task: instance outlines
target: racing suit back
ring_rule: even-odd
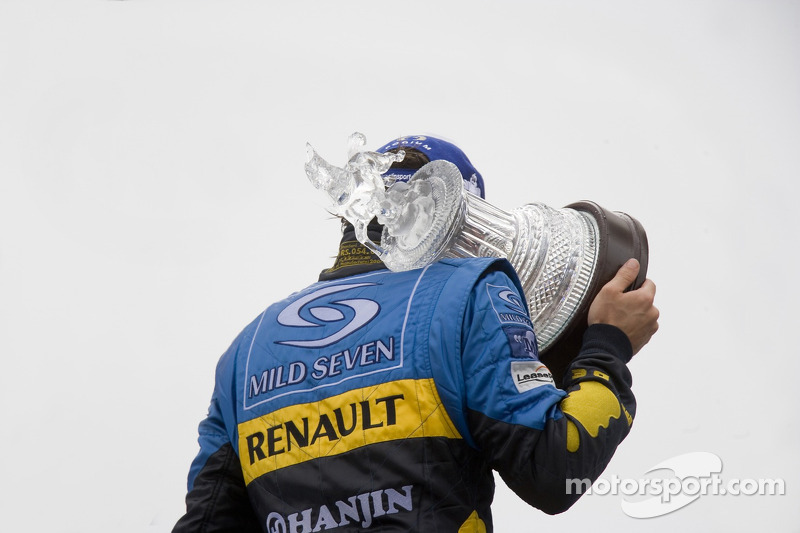
[[[257,326],[247,350],[238,359],[236,440],[245,480],[257,513],[269,527],[293,531],[380,526],[382,531],[457,529],[475,510],[479,516],[488,516],[493,484],[490,468],[463,438],[467,421],[458,418],[463,409],[445,409],[437,387],[437,380],[453,385],[458,380],[442,375],[453,368],[444,359],[459,359],[461,322],[469,291],[489,261],[438,263],[426,269],[400,273],[378,272],[315,285],[268,309]],[[453,390],[450,400],[465,403],[464,391]]]
[[[535,338],[516,274],[506,260],[491,259],[447,259],[418,270],[396,273],[383,270],[314,284],[269,307],[240,334],[218,364],[216,385],[208,417],[200,424],[200,451],[190,471],[187,514],[174,531],[217,531],[191,507],[209,507],[210,494],[229,493],[225,500],[248,499],[249,526],[273,533],[327,531],[492,531],[490,506],[494,492],[493,467],[525,501],[557,513],[570,505],[549,508],[548,498],[563,498],[563,476],[576,464],[592,463],[579,473],[597,477],[631,423],[622,417],[616,392],[611,395],[622,423],[607,423],[613,431],[600,435],[606,441],[598,453],[578,419],[569,418],[575,438],[568,444],[568,421],[558,405],[568,393],[555,387],[548,371],[538,360]],[[561,496],[552,494],[553,485],[562,490]]]

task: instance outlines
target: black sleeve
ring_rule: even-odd
[[[186,513],[175,525],[172,533],[258,533],[262,532],[249,501],[238,457],[230,443],[226,443],[216,452],[209,457],[206,463],[194,479],[193,487],[186,496]]]
[[[635,399],[631,391],[631,377],[626,365],[632,356],[630,342],[622,331],[611,325],[593,325],[586,330],[581,351],[568,368],[562,384],[567,396],[557,404],[540,428],[504,422],[471,410],[468,414],[470,429],[476,442],[510,488],[525,501],[549,514],[563,512],[576,502],[588,486],[598,478],[613,456],[618,446],[627,435],[635,413]]]

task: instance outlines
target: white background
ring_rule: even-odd
[[[344,164],[348,134],[361,130],[374,148],[399,135],[435,133],[460,144],[486,179],[488,200],[506,210],[534,200],[558,207],[586,198],[637,217],[648,231],[651,252],[650,275],[657,284],[662,330],[631,364],[639,406],[634,428],[603,475],[636,479],[662,460],[684,453],[709,450],[723,458],[722,478],[784,478],[787,496],[707,496],[668,516],[641,521],[622,514],[619,496],[586,496],[564,515],[548,518],[499,486],[494,508],[497,531],[571,530],[587,526],[608,531],[800,531],[797,324],[797,208],[800,161],[800,1],[579,1],[313,2],[128,0],[0,1],[0,531],[167,532],[182,512],[188,466],[196,451],[196,427],[208,407],[216,361],[242,327],[269,303],[313,281],[336,252],[339,224],[326,213],[327,200],[307,182],[303,170],[306,140],[333,163]]]

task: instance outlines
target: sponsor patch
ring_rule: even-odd
[[[325,285],[291,300],[280,312],[271,324],[263,323],[266,311],[257,327],[247,358],[243,408],[247,410],[290,394],[302,393],[322,387],[330,387],[358,376],[394,370],[403,366],[401,342],[392,335],[371,338],[364,335],[364,328],[381,314],[381,306],[374,296],[380,283],[370,282]],[[254,346],[260,346],[255,353],[259,355],[251,361]],[[279,345],[275,350],[269,345]]]
[[[534,359],[538,360],[538,350],[536,337],[531,328],[516,326],[504,326],[503,329],[508,339],[509,344],[511,348],[512,357],[519,359]]]
[[[531,360],[529,361],[511,361],[511,375],[518,392],[522,393],[539,387],[545,385],[555,386],[552,374],[546,366],[539,361]]]
[[[504,325],[522,325],[532,329],[532,324],[530,320],[524,303],[521,299],[517,291],[507,286],[492,285],[487,283],[486,288],[489,299],[500,323]]]
[[[414,510],[413,485],[406,485],[397,489],[389,488],[360,493],[330,504],[323,504],[315,508],[310,508],[284,516],[276,512],[270,513],[266,519],[267,530],[271,533],[286,533],[290,532],[302,533],[336,529],[353,524],[361,529],[370,528],[373,524],[373,518]],[[347,529],[353,531],[352,526]]]
[[[310,460],[341,454],[373,443],[424,437],[462,438],[440,403],[432,379],[410,380],[395,381],[360,389],[354,389],[319,402],[291,405],[239,424],[239,450],[246,485],[265,474]]]

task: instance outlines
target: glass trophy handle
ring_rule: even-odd
[[[463,215],[465,193],[461,174],[453,163],[441,160],[430,162],[417,172],[406,182],[397,181],[387,188],[382,177],[393,163],[404,159],[404,153],[378,153],[359,150],[366,143],[363,135],[356,133],[350,136],[349,162],[343,168],[335,167],[323,159],[307,144],[306,174],[314,186],[325,191],[333,201],[335,213],[353,224],[357,239],[380,258],[388,268],[398,271],[420,268],[439,259],[455,238]],[[384,228],[379,246],[368,238],[367,226],[374,217]]]
[[[377,218],[384,226],[380,245],[386,250],[381,258],[389,269],[399,271],[421,268],[443,257],[458,235],[463,224],[467,193],[464,189],[461,174],[455,165],[447,161],[437,160],[427,164],[413,175],[408,182],[396,182],[386,192],[392,209],[398,211],[393,219]]]

